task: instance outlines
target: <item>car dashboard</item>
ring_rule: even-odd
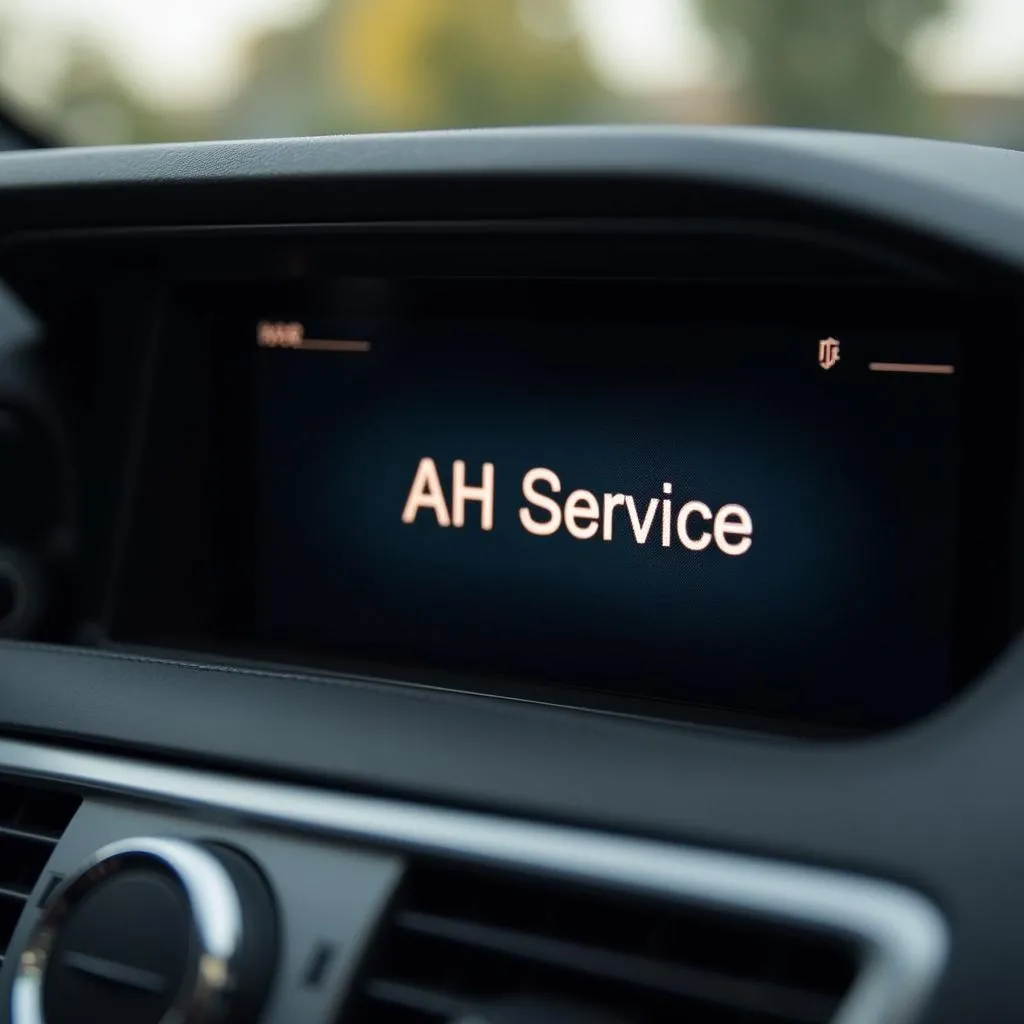
[[[1016,789],[1023,725],[1021,487],[1024,156],[946,143],[794,130],[607,129],[482,131],[18,153],[0,158],[0,843],[1,1014],[16,1024],[70,1021],[574,1024],[758,1024],[894,1024],[1008,1020],[1018,1002],[1021,821]]]

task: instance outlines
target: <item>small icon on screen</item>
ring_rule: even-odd
[[[257,344],[263,348],[282,348],[296,350],[347,353],[368,353],[371,349],[371,342],[363,339],[328,339],[307,337],[304,324],[298,321],[261,321],[257,325]]]
[[[833,368],[840,360],[840,342],[834,338],[830,337],[819,341],[818,346],[818,362],[820,367],[825,370]]]
[[[274,348],[278,347],[291,348],[298,348],[302,346],[305,336],[304,325],[300,322],[268,321],[260,321],[257,326],[257,342],[260,347]]]

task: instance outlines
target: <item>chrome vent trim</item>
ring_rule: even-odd
[[[259,822],[498,867],[532,871],[542,875],[757,916],[836,935],[858,945],[864,965],[832,1024],[909,1024],[916,1019],[933,992],[948,956],[949,938],[946,922],[934,905],[918,893],[895,884],[838,871],[713,850],[470,812],[446,809],[275,782],[251,780],[219,773],[152,764],[136,759],[74,751],[11,740],[0,740],[0,773],[70,785],[77,789],[225,812]]]

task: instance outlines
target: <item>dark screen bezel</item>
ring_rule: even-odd
[[[263,309],[273,305],[273,296],[288,296],[282,307],[318,293],[324,278],[290,281],[269,277],[233,283],[182,287],[170,301],[165,338],[178,340],[162,349],[171,362],[194,359],[207,386],[205,445],[206,538],[195,550],[205,552],[206,571],[192,574],[191,608],[205,610],[200,616],[176,615],[190,595],[186,584],[169,603],[158,580],[182,573],[181,554],[161,566],[151,553],[160,548],[161,513],[143,513],[134,539],[151,571],[121,587],[111,638],[116,642],[173,647],[378,678],[665,717],[748,716],[771,721],[771,707],[712,707],[650,695],[631,682],[620,692],[594,691],[583,677],[570,683],[510,675],[494,664],[462,673],[408,659],[358,659],[341,652],[269,645],[260,638],[256,615],[258,549],[253,511],[259,487],[255,443],[254,345],[239,336],[227,344],[210,344],[210,320],[228,326],[259,296]],[[1018,371],[1013,310],[1005,300],[986,294],[903,287],[791,287],[702,283],[666,279],[520,278],[446,275],[442,278],[395,278],[386,282],[391,315],[404,316],[428,293],[440,309],[469,309],[471,289],[480,308],[493,311],[511,290],[560,293],[558,316],[572,316],[588,292],[597,301],[611,289],[671,288],[709,306],[754,311],[768,320],[799,305],[809,320],[842,306],[845,319],[873,326],[934,327],[962,338],[964,371],[959,459],[961,463],[959,538],[956,560],[956,603],[950,696],[974,678],[1006,642],[1010,632],[1010,557],[1013,515],[1010,487],[1017,453],[1014,431]],[[880,707],[859,721],[805,721],[787,713],[783,725],[863,732],[900,725]],[[183,464],[196,461],[195,441],[179,444],[171,436],[152,455]]]

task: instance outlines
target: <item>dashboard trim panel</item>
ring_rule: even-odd
[[[1019,153],[971,145],[864,134],[803,129],[642,127],[512,128],[119,147],[68,148],[6,154],[0,164],[0,206],[12,225],[67,226],[80,223],[128,224],[195,221],[195,207],[231,219],[230,203],[210,203],[209,189],[251,203],[251,186],[280,190],[301,190],[329,182],[331,216],[352,212],[394,216],[416,179],[444,183],[455,205],[467,198],[453,184],[512,176],[536,182],[549,179],[668,181],[698,186],[709,183],[817,202],[926,232],[1016,266],[1024,265],[1024,246],[1014,221],[1024,210]],[[60,200],[88,188],[94,201],[69,207]],[[358,187],[368,182],[380,186],[370,204]],[[265,210],[274,197],[268,194],[257,205]],[[139,201],[149,217],[139,218]]]
[[[74,751],[10,740],[0,740],[0,772],[113,794],[239,815],[252,821],[497,866],[503,866],[774,919],[843,936],[860,945],[864,966],[832,1024],[910,1024],[924,1007],[946,962],[949,940],[944,918],[926,898],[895,884],[844,873],[730,853],[528,821],[178,768],[108,755]]]

